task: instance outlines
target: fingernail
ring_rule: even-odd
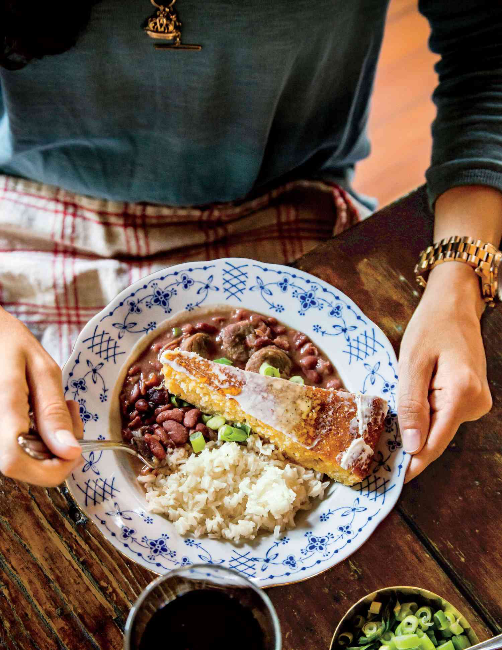
[[[405,429],[402,434],[404,450],[409,453],[414,453],[420,448],[421,442],[421,434],[420,430],[416,429]]]
[[[53,435],[56,441],[60,444],[64,446],[75,448],[79,448],[79,445],[75,438],[71,432],[67,430],[57,430]]]

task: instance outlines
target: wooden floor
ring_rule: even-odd
[[[377,197],[381,207],[425,182],[424,174],[429,164],[431,147],[430,126],[435,114],[435,108],[430,97],[436,85],[436,76],[433,66],[438,57],[428,50],[429,25],[426,19],[417,11],[417,0],[391,0],[382,50],[377,75],[369,123],[369,133],[372,146],[371,156],[357,166],[354,187],[365,194]]]

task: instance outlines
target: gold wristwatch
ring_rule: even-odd
[[[494,306],[496,302],[502,301],[502,283],[501,279],[502,269],[502,252],[493,245],[467,237],[455,236],[442,240],[430,246],[420,254],[419,261],[415,268],[416,281],[424,289],[426,285],[426,277],[433,268],[441,263],[454,261],[463,262],[472,267],[480,279],[482,297],[489,306]]]

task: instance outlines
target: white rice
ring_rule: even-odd
[[[237,542],[242,539],[254,539],[260,530],[271,531],[277,538],[283,530],[295,527],[294,518],[298,511],[312,508],[312,499],[322,497],[329,482],[323,482],[321,473],[301,467],[288,459],[272,444],[264,442],[256,435],[251,435],[246,443],[240,444],[233,442],[209,442],[201,453],[193,454],[189,446],[177,449],[168,458],[168,464],[153,475],[139,476],[138,480],[145,485],[148,509],[152,512],[166,515],[174,524],[180,535],[207,536],[214,538],[223,538]]]

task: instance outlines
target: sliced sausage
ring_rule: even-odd
[[[249,358],[250,353],[249,346],[253,341],[256,335],[252,324],[248,321],[241,321],[226,326],[222,329],[219,337],[221,344],[222,351],[226,357],[238,363],[245,363]]]
[[[182,350],[195,353],[204,358],[208,358],[209,357],[212,344],[212,339],[207,333],[200,332],[188,337],[182,342],[181,347]]]
[[[282,350],[272,345],[263,348],[253,353],[246,365],[245,370],[258,373],[261,366],[265,362],[278,369],[283,377],[289,377],[292,367],[292,361],[288,354]]]

